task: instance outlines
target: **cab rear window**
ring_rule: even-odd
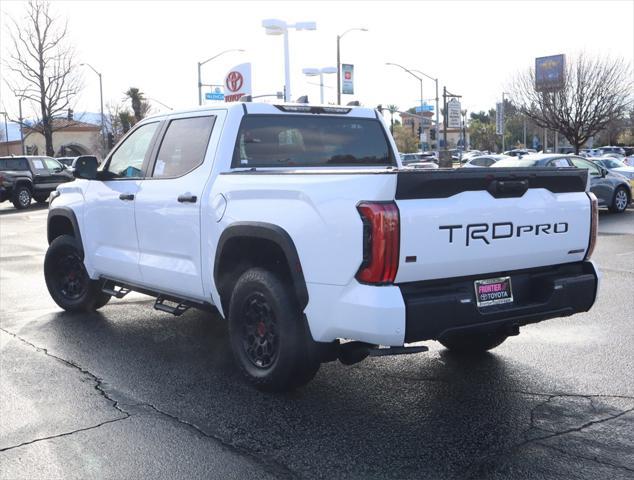
[[[7,159],[0,159],[0,171],[29,170],[28,164],[26,158],[11,158]]]
[[[246,115],[241,124],[233,156],[232,167],[297,167],[320,166],[386,166],[395,164],[387,138],[380,122],[374,119],[295,115]]]

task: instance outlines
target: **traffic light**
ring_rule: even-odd
[[[112,132],[109,132],[107,135],[107,143],[108,149],[112,149],[114,146],[114,136]]]
[[[420,125],[418,128],[418,136],[420,137],[422,133],[422,128]]]
[[[431,129],[430,132],[430,137],[432,141],[436,140],[436,131],[435,129]]]

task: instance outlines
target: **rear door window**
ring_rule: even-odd
[[[160,146],[152,175],[153,178],[168,177],[179,177],[193,170],[203,163],[209,140],[215,120],[214,116],[173,119],[169,124]]]
[[[375,119],[318,116],[314,115],[246,115],[241,123],[232,163],[232,168],[249,167],[297,167],[320,166],[387,166],[395,163],[387,138],[380,122]]]

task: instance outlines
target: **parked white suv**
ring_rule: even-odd
[[[427,347],[405,345],[434,338],[451,350],[476,352],[494,348],[526,324],[588,310],[595,303],[598,272],[589,260],[596,237],[596,200],[586,191],[587,171],[580,169],[460,169],[419,170],[403,168],[388,130],[377,111],[361,108],[242,103],[162,115],[143,120],[116,146],[99,170],[94,157],[81,157],[76,163],[75,182],[58,187],[48,215],[48,247],[44,267],[49,293],[61,308],[71,311],[92,311],[133,290],[156,297],[155,308],[178,315],[191,307],[217,311],[228,321],[231,345],[241,371],[260,389],[275,390],[291,389],[310,381],[323,361],[338,359],[349,365],[369,355],[421,352]]]

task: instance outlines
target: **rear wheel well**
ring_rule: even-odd
[[[56,238],[63,235],[67,235],[75,237],[75,232],[72,223],[69,218],[61,215],[57,215],[52,217],[51,217],[48,223],[48,240],[49,244]]]
[[[225,243],[220,253],[219,262],[215,270],[215,283],[220,296],[224,314],[228,318],[228,310],[233,289],[240,276],[249,269],[259,267],[276,274],[283,283],[293,290],[293,277],[285,254],[281,247],[275,242],[268,239],[253,237],[234,237]]]

